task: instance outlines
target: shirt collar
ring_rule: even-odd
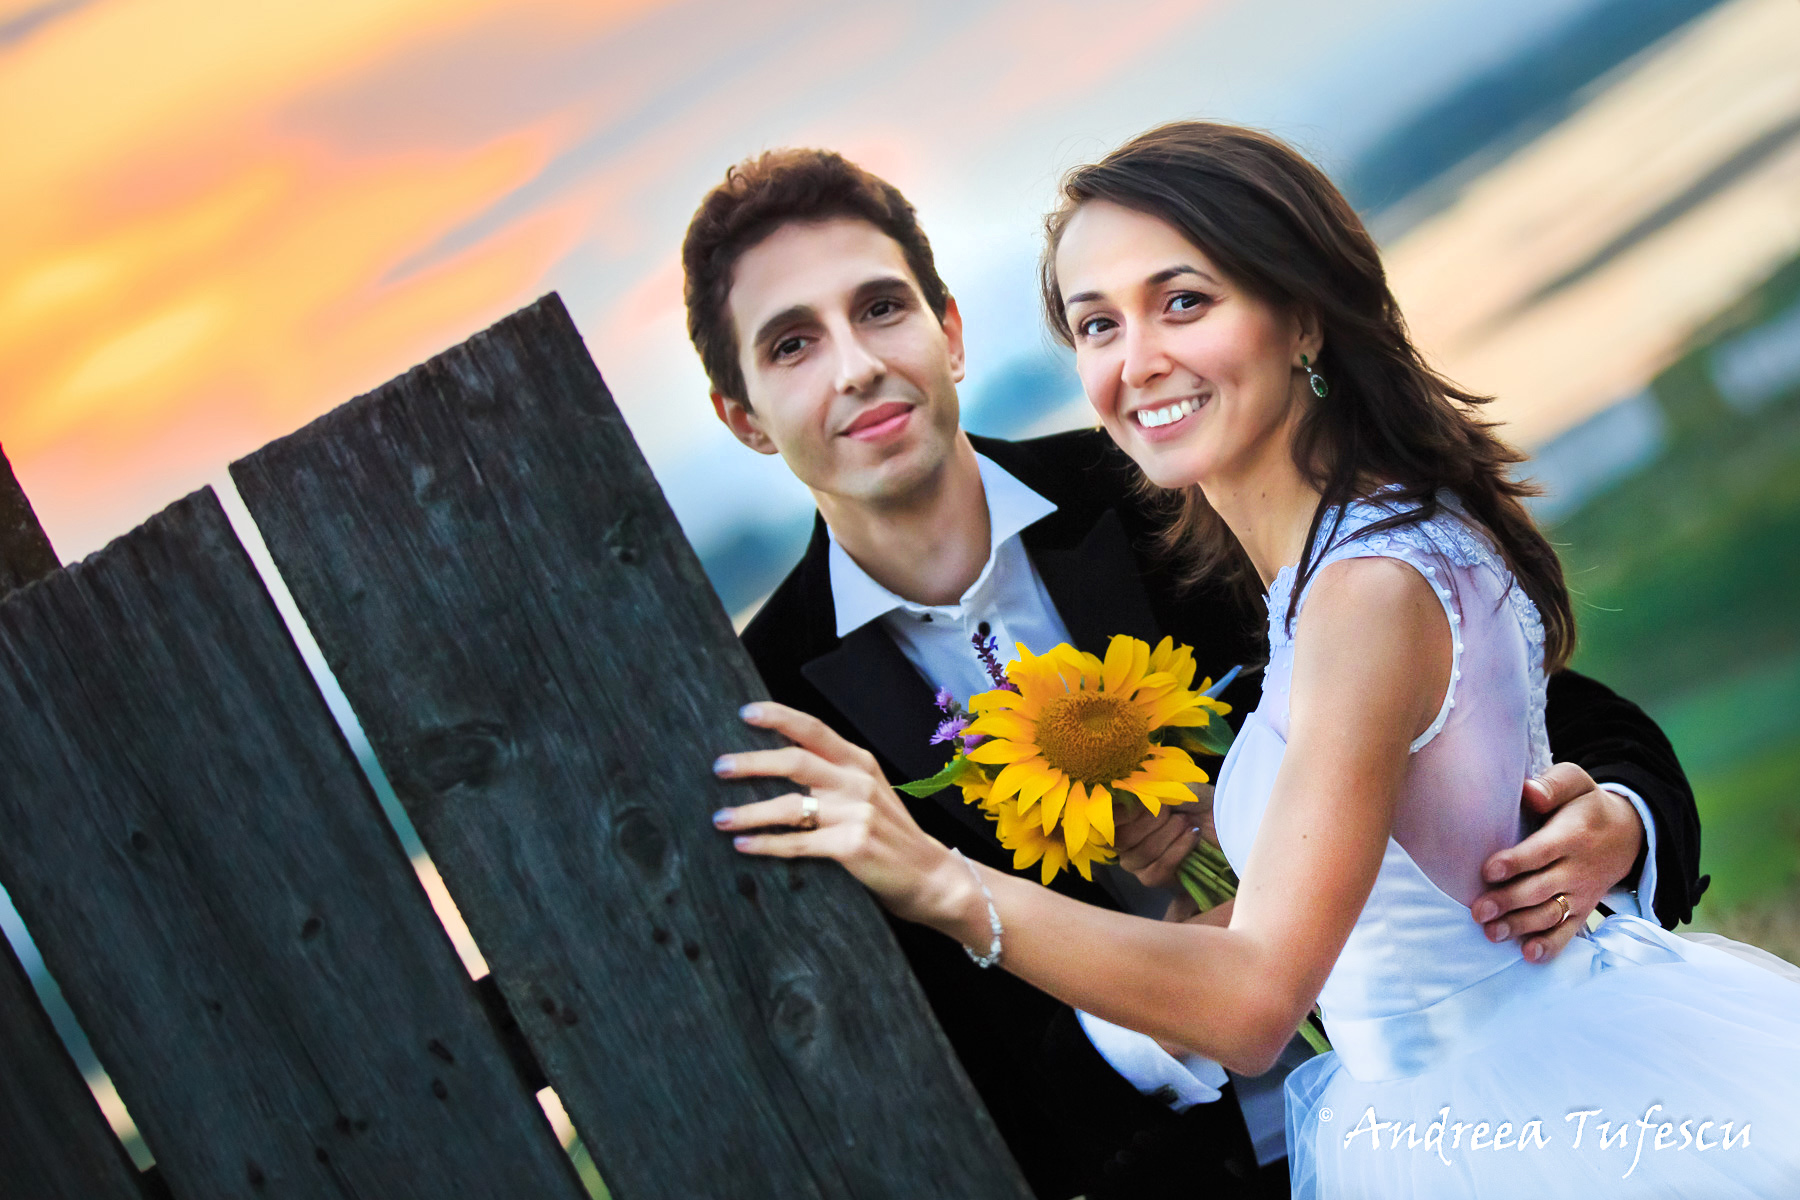
[[[982,588],[993,571],[999,548],[1027,527],[1056,511],[1057,507],[982,454],[975,454],[989,512],[990,552],[977,579],[964,594],[959,604],[967,601]],[[831,532],[828,562],[838,638],[898,608],[919,611],[938,611],[955,606],[928,606],[905,600],[871,578],[841,546]]]

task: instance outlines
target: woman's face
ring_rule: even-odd
[[[1085,204],[1068,223],[1056,251],[1055,264],[1082,384],[1105,429],[1157,485],[1171,488],[1194,484],[1225,487],[1250,483],[1261,469],[1291,470],[1290,429],[1302,410],[1303,376],[1297,375],[1301,354],[1317,356],[1319,340],[1295,317],[1251,295],[1212,264],[1206,255],[1161,219],[1104,201]]]

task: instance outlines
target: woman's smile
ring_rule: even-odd
[[[1170,402],[1153,402],[1135,410],[1131,415],[1141,433],[1150,440],[1158,441],[1180,436],[1193,424],[1187,419],[1200,413],[1211,397],[1204,395],[1184,397]]]

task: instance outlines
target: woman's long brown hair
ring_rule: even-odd
[[[1545,623],[1545,670],[1561,668],[1574,650],[1575,625],[1559,560],[1520,501],[1537,490],[1512,478],[1509,468],[1525,457],[1499,439],[1474,410],[1491,398],[1470,393],[1431,369],[1413,345],[1375,247],[1355,212],[1323,172],[1281,141],[1256,130],[1188,120],[1149,130],[1093,164],[1075,168],[1063,179],[1061,204],[1046,219],[1047,241],[1041,266],[1043,299],[1050,328],[1067,345],[1073,344],[1055,271],[1056,248],[1071,217],[1084,204],[1101,199],[1157,218],[1174,228],[1239,285],[1276,307],[1316,315],[1324,336],[1317,368],[1330,382],[1329,396],[1319,400],[1308,391],[1293,445],[1294,461],[1322,494],[1292,590],[1288,621],[1317,564],[1314,547],[1324,514],[1386,484],[1401,513],[1373,525],[1376,530],[1429,519],[1439,510],[1439,490],[1451,492],[1489,533]],[[1167,545],[1186,557],[1188,576],[1249,574],[1246,556],[1197,485],[1181,490],[1166,535]]]

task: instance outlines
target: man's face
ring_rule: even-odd
[[[953,448],[959,418],[956,385],[964,373],[960,317],[952,300],[941,324],[926,303],[898,244],[865,220],[843,218],[785,225],[738,258],[728,303],[748,395],[737,399],[714,393],[715,411],[741,441],[760,452],[779,455],[827,507],[833,500],[874,507],[904,504],[938,477]]]

